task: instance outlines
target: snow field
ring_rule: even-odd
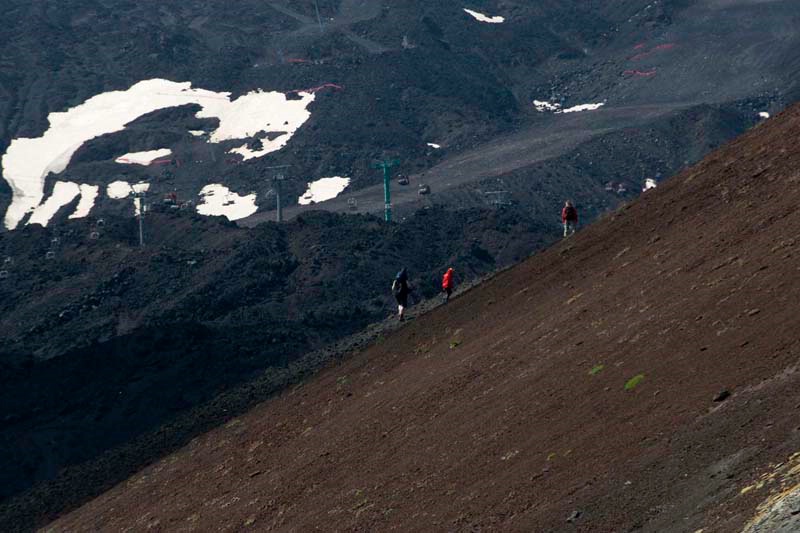
[[[582,104],[565,109],[563,109],[561,104],[557,103],[552,103],[545,101],[534,100],[533,104],[537,111],[542,112],[552,112],[555,114],[563,114],[587,111],[593,111],[605,106],[605,102],[599,103],[594,103]]]
[[[88,216],[94,206],[96,200],[99,195],[100,187],[95,185],[82,184],[80,187],[80,193],[81,197],[74,213],[69,216],[70,219],[84,218]]]
[[[465,8],[464,7],[464,11],[473,17],[480,22],[495,24],[499,24],[505,22],[505,18],[501,16],[488,16],[482,13]]]
[[[171,149],[160,149],[151,151],[131,153],[126,154],[117,158],[114,162],[121,164],[138,165],[147,166],[157,159],[163,158],[172,154]]]
[[[192,88],[191,82],[174,82],[162,79],[152,79],[140,82],[125,90],[102,93],[67,111],[49,113],[49,129],[39,138],[14,138],[0,161],[4,178],[12,188],[12,201],[5,214],[4,223],[7,229],[14,230],[29,213],[33,213],[28,223],[37,223],[45,226],[57,211],[76,196],[81,187],[76,183],[57,185],[51,198],[43,204],[46,177],[51,173],[58,174],[66,169],[75,153],[88,141],[103,135],[123,131],[127,125],[144,115],[158,110],[192,104],[200,105],[197,118],[218,118],[219,126],[210,136],[209,143],[251,138],[260,133],[278,133],[274,140],[262,139],[263,149],[249,150],[246,144],[229,151],[248,159],[261,157],[282,148],[310,116],[307,106],[316,99],[313,93],[299,93],[299,100],[288,100],[284,93],[254,91],[231,101],[230,94]],[[128,154],[118,159],[127,159],[129,164],[147,164],[167,153],[163,150]],[[76,215],[87,213],[88,198]]]
[[[107,196],[112,199],[123,199],[130,195],[133,191],[129,183],[124,181],[115,181],[108,185],[106,192]]]
[[[322,178],[316,181],[308,183],[307,191],[297,200],[300,205],[309,205],[313,203],[317,203],[332,199],[338,196],[350,184],[350,178],[344,177],[329,177],[327,178]]]
[[[248,217],[256,212],[258,208],[256,204],[256,193],[243,196],[229,190],[229,188],[221,184],[211,184],[206,186],[200,191],[199,195],[202,199],[202,203],[196,207],[197,212],[202,215],[213,216],[224,216],[232,221]]]
[[[38,224],[46,226],[49,221],[57,212],[61,208],[72,202],[81,193],[79,185],[71,182],[57,181],[54,186],[53,192],[47,201],[36,207],[30,217],[29,224]]]

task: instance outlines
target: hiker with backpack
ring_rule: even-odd
[[[442,291],[444,294],[444,302],[447,303],[454,289],[455,283],[454,277],[455,273],[453,268],[451,266],[446,272],[443,277],[442,282]]]
[[[400,321],[404,321],[404,311],[408,304],[408,297],[412,290],[408,282],[408,276],[406,268],[402,268],[396,276],[392,284],[392,292],[398,304],[398,317]]]
[[[564,238],[575,233],[578,222],[578,214],[577,210],[573,205],[571,201],[567,200],[561,214],[562,222],[564,230]]]

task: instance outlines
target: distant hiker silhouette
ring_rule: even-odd
[[[575,233],[578,222],[578,214],[577,210],[573,205],[571,201],[566,201],[561,215],[564,232],[564,238]]]
[[[408,276],[406,268],[402,268],[397,274],[392,284],[392,292],[398,304],[398,317],[400,321],[404,320],[404,311],[408,304],[408,297],[412,290],[408,282]]]
[[[442,290],[444,294],[444,302],[447,303],[454,289],[455,284],[454,275],[455,273],[453,268],[448,268],[442,279]]]

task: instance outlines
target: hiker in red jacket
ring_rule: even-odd
[[[442,290],[444,294],[444,300],[446,304],[448,302],[454,288],[455,283],[454,276],[454,269],[449,267],[442,279]]]
[[[578,214],[577,210],[573,205],[571,201],[566,201],[561,216],[564,229],[564,238],[575,233],[578,222]]]

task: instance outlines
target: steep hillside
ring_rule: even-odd
[[[685,531],[739,532],[753,518],[748,531],[795,530],[798,525],[794,502],[800,489],[798,407],[800,403],[798,317],[793,305],[800,296],[797,232],[800,228],[800,153],[794,140],[800,135],[800,107],[794,107],[718,151],[668,183],[585,230],[417,320],[364,351],[202,437],[49,527],[50,532],[133,528],[176,529],[338,530]],[[784,500],[772,499],[756,513],[756,506],[784,490]]]
[[[419,209],[435,205],[450,209],[490,206],[498,201],[521,208],[535,221],[545,223],[558,222],[556,208],[566,197],[574,199],[590,219],[623,201],[637,197],[647,177],[661,181],[672,176],[755,124],[754,101],[738,101],[722,105],[698,105],[690,108],[651,106],[596,111],[587,116],[556,116],[543,120],[539,126],[499,137],[492,141],[448,158],[424,172],[410,176],[410,186],[394,185],[392,194],[393,210],[396,217],[408,219]],[[310,207],[335,212],[352,212],[349,204],[354,198],[360,212],[379,214],[384,210],[383,184],[377,184]],[[238,222],[241,226],[252,226],[275,217],[273,212],[256,214]],[[308,210],[308,206],[294,206],[283,211],[289,219]],[[419,196],[417,185],[427,183],[433,190],[432,195]]]
[[[190,101],[178,99],[134,113],[83,141],[70,159],[48,168],[31,168],[30,158],[4,163],[0,192],[0,209],[4,214],[14,198],[21,211],[6,223],[24,222],[40,200],[61,198],[61,214],[76,212],[78,200],[54,189],[57,181],[98,188],[98,196],[80,193],[96,214],[121,213],[128,208],[105,190],[113,181],[148,181],[156,197],[176,190],[182,201],[203,202],[200,193],[207,184],[222,183],[241,196],[255,195],[253,209],[272,210],[274,165],[290,165],[283,201],[294,204],[310,182],[329,176],[351,177],[349,193],[376,185],[381,177],[370,165],[382,157],[400,158],[398,171],[431,181],[434,196],[448,189],[453,176],[438,165],[474,157],[484,164],[470,167],[496,173],[496,137],[515,134],[532,142],[507,143],[504,154],[515,171],[569,151],[587,139],[630,129],[648,131],[651,122],[672,113],[711,104],[733,110],[746,103],[742,124],[750,126],[760,113],[783,109],[796,86],[799,15],[792,0],[693,0],[579,2],[488,0],[461,5],[448,0],[395,2],[354,0],[308,2],[296,0],[245,0],[228,9],[196,0],[166,4],[157,1],[81,0],[69,4],[14,0],[3,11],[7,24],[0,28],[0,149],[5,153],[20,138],[40,139],[48,130],[51,114],[74,110],[99,95],[128,90],[143,81],[157,79],[188,83],[210,92]],[[268,118],[240,132],[215,135],[220,114],[197,114],[204,103],[240,98],[258,91],[274,92],[278,99],[306,98],[308,115],[291,127],[277,107],[266,106]],[[584,118],[535,110],[534,100],[565,109],[586,104],[604,104],[604,114]],[[670,159],[685,161],[708,151],[700,140],[683,147],[679,137],[669,137]],[[116,162],[121,155],[168,149],[171,156],[147,167]],[[637,170],[637,190],[642,174],[670,176],[676,167],[648,159]],[[251,159],[241,154],[285,136],[286,144]],[[485,23],[466,13],[465,8],[503,18],[502,23]],[[74,123],[96,126],[107,114],[95,110]],[[608,142],[607,149],[614,154],[628,154],[626,145]],[[138,102],[165,97],[161,89],[139,97]],[[709,131],[709,135],[730,140],[729,129]],[[473,184],[484,176],[467,173],[459,181]],[[566,175],[562,196],[581,172]],[[521,190],[528,194],[536,190],[536,181]],[[60,138],[73,140],[77,132],[66,132]],[[536,141],[551,135],[544,148]],[[55,160],[66,152],[54,149]]]
[[[373,217],[312,213],[283,225],[271,223],[244,230],[221,219],[210,219],[182,211],[153,212],[145,221],[146,248],[139,249],[134,219],[107,218],[102,225],[73,221],[60,225],[57,232],[35,226],[0,234],[0,328],[4,333],[0,348],[0,500],[42,481],[54,479],[62,468],[87,461],[206,402],[218,394],[265,372],[281,369],[308,352],[337,341],[393,313],[389,285],[400,265],[408,267],[417,288],[416,300],[435,295],[440,273],[451,264],[465,282],[521,259],[557,235],[551,228],[537,226],[517,211],[475,209],[452,212],[432,208],[402,226],[389,225]]]

